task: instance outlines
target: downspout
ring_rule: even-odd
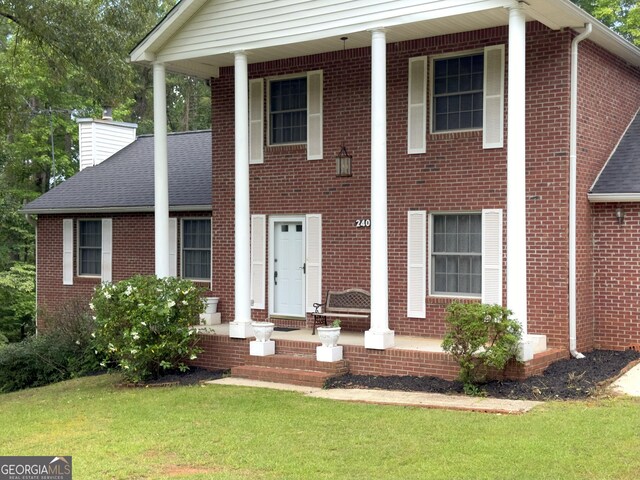
[[[579,359],[584,358],[584,355],[577,351],[577,317],[576,313],[577,307],[576,255],[577,205],[577,117],[578,69],[578,44],[592,33],[592,23],[586,23],[584,31],[572,40],[571,51],[570,124],[570,187],[569,210],[569,322],[570,352],[573,357]]]

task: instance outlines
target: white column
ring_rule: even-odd
[[[525,105],[526,85],[526,22],[523,7],[517,6],[509,9],[508,92],[508,133],[507,160],[507,306],[522,326],[523,342],[522,360],[529,360],[533,356],[527,340],[527,275],[526,192],[525,158],[526,154],[526,109]]]
[[[386,44],[385,31],[381,29],[372,30],[371,67],[371,177],[371,321],[370,329],[365,332],[365,348],[382,349],[394,347],[394,332],[389,329],[388,310],[388,253],[387,210],[387,117],[386,86]]]
[[[233,338],[246,338],[254,336],[251,324],[250,264],[250,217],[249,194],[249,130],[248,107],[248,76],[247,57],[245,52],[235,52],[235,87],[235,293],[235,319],[230,323],[229,336]]]
[[[170,276],[169,245],[169,209],[168,176],[167,135],[167,127],[165,66],[161,63],[153,63],[154,124],[154,189],[155,205],[154,209],[155,215],[155,272],[158,277],[166,277]]]

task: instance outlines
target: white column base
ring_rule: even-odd
[[[229,322],[229,338],[238,338],[243,339],[250,338],[254,337],[254,332],[252,327],[251,322]]]
[[[217,325],[221,324],[221,313],[217,312],[218,313],[204,313],[200,314],[200,324],[209,326],[212,325]]]
[[[384,350],[395,346],[394,338],[394,331],[389,330],[380,332],[372,330],[367,330],[369,331],[365,331],[364,344],[365,348],[370,349]]]
[[[250,356],[266,356],[275,354],[275,341],[269,340],[265,342],[253,341],[250,342]]]
[[[316,357],[317,361],[322,362],[335,362],[343,359],[343,346],[328,347],[322,346],[316,346]]]

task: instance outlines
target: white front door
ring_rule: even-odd
[[[302,221],[276,221],[273,225],[273,259],[272,278],[271,282],[273,286],[273,314],[300,317],[304,317],[305,313],[304,306],[305,277],[304,236]]]

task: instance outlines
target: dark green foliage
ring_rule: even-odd
[[[19,341],[26,335],[33,334],[35,330],[34,318],[35,314],[35,266],[25,263],[16,263],[6,271],[0,271],[0,333],[13,343]]]
[[[510,317],[512,312],[498,305],[490,305],[474,303],[470,304],[465,304],[454,302],[447,309],[447,315],[446,319],[449,329],[442,343],[443,350],[452,354],[460,365],[459,379],[465,384],[465,392],[478,395],[476,384],[483,380],[487,368],[503,369],[508,361],[517,356],[517,347],[521,337],[521,328],[518,322]]]
[[[27,338],[20,342],[0,346],[0,392],[8,392],[25,388],[40,386],[97,371],[99,367],[99,360],[93,351],[91,334],[94,328],[94,321],[88,313],[86,305],[82,307],[80,302],[71,302],[55,315],[45,315],[48,327],[47,333]]]
[[[176,369],[187,370],[185,361],[195,359],[201,350],[195,346],[197,336],[191,326],[199,324],[199,315],[204,311],[205,305],[201,297],[202,289],[196,287],[191,281],[172,277],[160,279],[154,276],[139,276],[113,284],[104,283],[95,290],[91,305],[97,318],[96,349],[106,356],[110,363],[105,362],[104,366],[112,366],[121,372],[127,380],[137,382],[161,376],[165,372]]]

